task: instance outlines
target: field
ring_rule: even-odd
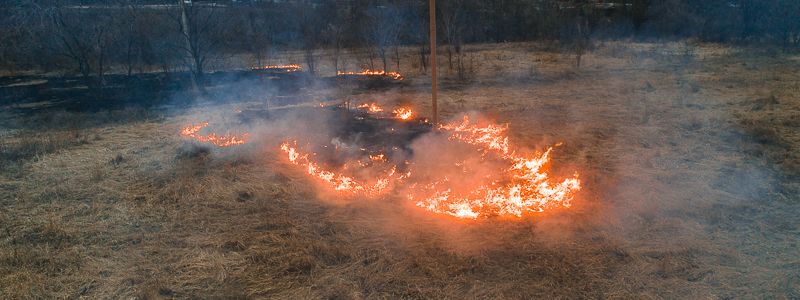
[[[190,106],[173,105],[82,110],[40,109],[42,103],[6,101],[0,115],[0,294],[5,298],[348,298],[725,298],[800,299],[800,81],[800,55],[708,44],[605,42],[583,57],[581,68],[575,68],[575,56],[535,44],[470,45],[466,49],[468,80],[456,80],[443,55],[440,109],[445,121],[468,111],[508,124],[513,143],[535,151],[562,142],[553,152],[553,173],[579,172],[583,185],[572,207],[514,219],[458,220],[423,212],[396,195],[370,201],[342,200],[324,192],[280,154],[277,146],[284,138],[322,127],[316,121],[287,117],[277,105],[270,121],[242,125],[236,122],[236,111],[263,108],[263,98],[251,97],[226,102],[207,98]],[[411,50],[404,55],[406,83],[384,89],[354,89],[326,86],[306,90],[311,107],[322,101],[377,101],[382,104],[408,103],[425,116],[430,110],[429,79],[419,72]],[[254,140],[246,145],[221,149],[190,142],[178,135],[181,127],[201,120],[249,131]],[[358,57],[344,63],[358,65]]]

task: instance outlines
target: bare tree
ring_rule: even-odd
[[[429,4],[425,1],[416,1],[406,6],[406,15],[407,25],[409,28],[413,28],[407,36],[408,42],[418,45],[418,51],[420,63],[420,67],[423,72],[427,72],[429,48],[429,18],[425,17],[429,12]]]
[[[576,65],[577,68],[581,68],[582,58],[589,45],[589,31],[588,14],[590,14],[592,9],[592,4],[585,1],[576,1],[573,3],[575,12],[574,20],[575,22],[573,45],[575,53]]]
[[[337,72],[339,71],[340,59],[342,47],[342,43],[344,31],[344,27],[341,22],[336,22],[328,25],[327,29],[325,31],[325,36],[330,39],[329,43],[330,43],[334,51],[332,56],[334,65],[334,71]]]
[[[65,58],[81,75],[90,87],[102,86],[104,82],[104,75],[107,69],[110,48],[116,43],[117,37],[112,30],[117,25],[114,21],[114,16],[99,10],[93,10],[67,6],[63,1],[20,1],[18,5],[20,16],[19,20],[22,27],[39,42],[41,47],[54,56]]]
[[[276,26],[276,17],[273,13],[273,3],[265,2],[260,2],[250,1],[247,5],[242,7],[243,11],[237,11],[242,15],[246,16],[246,30],[245,34],[246,38],[244,42],[245,48],[249,50],[255,58],[257,65],[263,65],[269,54],[268,51],[272,46],[274,42],[276,32],[280,26]]]
[[[304,52],[305,61],[308,67],[308,73],[315,74],[317,70],[317,64],[315,52],[322,44],[324,41],[322,34],[328,24],[327,20],[330,16],[325,14],[326,9],[317,6],[313,3],[296,3],[293,10],[295,15],[300,38],[299,43]]]
[[[124,0],[122,4],[124,7],[124,11],[120,17],[120,25],[118,29],[120,35],[123,43],[120,48],[123,50],[125,56],[120,58],[124,64],[127,75],[132,76],[134,68],[138,66],[141,73],[142,69],[142,65],[146,59],[147,53],[146,49],[150,38],[146,28],[157,28],[157,24],[153,17],[142,12],[140,6],[133,1],[128,0]]]
[[[224,1],[195,2],[172,0],[161,6],[142,5],[144,0],[13,0],[0,2],[0,63],[7,69],[76,71],[92,86],[101,86],[110,69],[119,69],[132,76],[135,70],[158,67],[167,72],[188,69],[201,87],[203,75],[211,60],[249,52],[260,65],[270,56],[266,51],[279,47],[302,50],[310,71],[317,72],[318,48],[331,48],[335,70],[341,69],[339,53],[346,47],[369,49],[358,54],[364,64],[379,69],[400,68],[400,46],[417,45],[421,71],[428,69],[427,0],[370,0]],[[590,35],[607,27],[632,27],[631,34],[687,38],[694,37],[706,41],[780,45],[788,52],[800,46],[800,3],[796,0],[724,0],[702,1],[680,0],[638,0],[612,1],[618,11],[611,12],[597,1],[579,0],[441,0],[438,19],[451,71],[457,71],[462,80],[469,66],[463,48],[464,43],[542,40],[559,42],[568,46],[575,56],[575,66],[583,65],[583,55],[591,48]]]
[[[199,45],[196,43],[192,43],[193,39],[195,42],[198,40],[192,38],[194,31],[192,30],[187,11],[186,3],[182,0],[177,0],[180,11],[180,29],[185,41],[185,50],[190,58],[190,69],[192,89],[195,93],[198,91],[198,76],[202,76],[202,68],[203,60],[200,56]]]
[[[126,5],[126,10],[127,14],[125,14],[126,19],[126,23],[128,23],[128,27],[126,31],[123,32],[126,34],[125,43],[125,60],[126,72],[129,77],[132,76],[134,65],[134,50],[136,42],[137,33],[138,13],[138,7],[131,2]]]
[[[368,13],[372,26],[372,30],[370,33],[370,37],[374,46],[376,47],[377,51],[383,65],[383,70],[388,72],[387,52],[391,47],[395,47],[396,56],[399,57],[399,51],[396,49],[399,43],[400,29],[402,24],[402,20],[399,9],[393,4],[375,7],[369,10]],[[398,60],[398,69],[399,67],[399,58]]]
[[[33,55],[24,55],[24,53],[30,54],[40,47],[36,47],[34,38],[36,31],[44,27],[44,21],[40,19],[42,15],[39,8],[30,1],[17,1],[6,7],[0,6],[0,42],[0,66],[13,70],[16,68],[34,68],[32,62],[25,61]]]
[[[779,0],[773,10],[775,17],[768,20],[774,32],[777,32],[776,36],[777,36],[785,51],[791,48],[800,48],[800,17],[800,1],[788,0]]]
[[[223,22],[221,14],[217,11],[222,9],[214,3],[204,5],[187,3],[183,0],[178,0],[178,10],[171,14],[173,19],[177,21],[183,41],[175,44],[186,53],[185,58],[185,63],[189,68],[192,79],[193,87],[202,87],[203,77],[206,64],[213,54],[216,46],[220,43],[224,41],[217,36],[219,27]]]
[[[445,39],[447,43],[448,65],[450,71],[456,70],[460,80],[465,80],[467,76],[463,60],[464,56],[462,51],[464,31],[467,23],[467,18],[466,11],[468,4],[468,0],[453,0],[449,1],[444,1],[441,10],[442,17],[441,22]],[[453,58],[455,55],[455,67]]]

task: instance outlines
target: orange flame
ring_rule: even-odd
[[[558,207],[570,207],[575,193],[581,188],[577,172],[573,177],[554,184],[549,181],[548,174],[541,169],[549,160],[549,155],[553,148],[549,148],[544,152],[525,156],[517,154],[511,150],[505,132],[507,128],[493,124],[482,126],[471,124],[468,117],[464,116],[462,123],[441,125],[440,129],[451,133],[449,138],[479,147],[485,152],[494,151],[511,165],[504,172],[504,180],[491,182],[490,184],[478,186],[472,190],[455,192],[447,184],[450,180],[446,178],[423,187],[431,196],[416,201],[416,205],[430,211],[455,216],[461,218],[476,218],[482,215],[509,215],[519,217],[526,213],[542,212],[546,209]]]
[[[439,128],[442,130],[451,132],[450,139],[464,142],[472,145],[485,147],[485,149],[499,151],[502,155],[507,155],[511,152],[507,136],[504,134],[508,127],[494,124],[490,124],[483,126],[477,126],[470,123],[468,116],[464,116],[461,123],[442,124]]]
[[[308,175],[328,184],[336,191],[345,192],[353,194],[365,194],[371,196],[378,195],[390,191],[391,184],[409,177],[411,173],[398,174],[396,166],[393,166],[386,171],[378,179],[371,183],[357,180],[356,178],[324,169],[314,162],[310,160],[309,154],[304,154],[297,150],[295,141],[293,147],[289,142],[284,142],[281,146],[281,150],[287,153],[290,163],[303,167]],[[383,154],[376,156],[370,156],[370,160],[383,160]],[[363,163],[359,163],[360,166],[367,166]]]
[[[449,134],[447,139],[474,146],[483,151],[482,160],[488,155],[496,155],[504,165],[498,170],[499,178],[470,188],[458,188],[454,186],[454,181],[446,177],[436,180],[418,181],[409,186],[408,197],[416,206],[435,213],[470,219],[493,216],[508,216],[521,217],[526,214],[539,212],[558,207],[569,208],[574,195],[581,189],[579,176],[576,172],[573,177],[553,182],[543,168],[550,160],[551,147],[544,151],[525,155],[517,154],[510,146],[506,132],[507,127],[495,124],[481,125],[473,123],[465,116],[461,122],[441,125],[438,129]],[[407,174],[396,175],[397,166],[392,166],[387,172],[372,183],[360,182],[349,176],[322,169],[306,155],[301,154],[287,142],[280,146],[289,156],[289,161],[306,169],[308,174],[330,185],[334,190],[372,195],[386,193],[403,180],[412,180],[410,170]],[[383,154],[369,155],[369,161],[375,162],[388,163]],[[370,162],[365,163],[360,161],[354,164],[346,162],[345,166],[354,165],[367,168]]]
[[[360,72],[349,72],[337,71],[337,75],[352,75],[375,76],[386,76],[391,78],[395,80],[403,80],[404,78],[400,73],[396,72],[388,72],[381,70],[376,70],[364,69]]]
[[[365,103],[358,106],[357,107],[357,108],[362,109],[364,109],[372,113],[376,113],[381,112],[384,110],[374,102],[372,103]]]
[[[402,107],[397,109],[393,110],[394,115],[395,113],[395,118],[403,120],[407,120],[411,118],[413,114],[413,112],[410,108]]]
[[[302,67],[298,64],[289,64],[287,65],[269,65],[252,67],[251,70],[271,70],[276,69],[274,70],[284,69],[288,72],[295,72],[302,71]]]
[[[414,113],[411,108],[407,107],[401,107],[393,110],[392,113],[394,118],[402,120],[407,120],[412,119]],[[373,102],[374,103],[364,103],[355,107],[357,108],[366,110],[370,113],[378,114],[384,112],[384,109]]]
[[[182,128],[181,133],[182,136],[195,139],[200,142],[209,143],[213,144],[219,147],[228,147],[238,145],[245,144],[249,135],[246,134],[239,136],[228,134],[221,136],[214,133],[203,135],[198,134],[200,130],[208,126],[209,122],[204,122],[197,125],[192,125]]]

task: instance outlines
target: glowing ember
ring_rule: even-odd
[[[374,76],[384,76],[389,77],[395,80],[404,80],[403,76],[397,72],[388,72],[381,70],[376,70],[364,69],[360,72],[346,72],[338,71],[336,75],[351,75]]]
[[[574,196],[581,188],[577,172],[573,177],[557,181],[551,180],[545,169],[550,160],[551,147],[545,151],[529,154],[519,154],[511,148],[506,132],[508,127],[495,124],[480,125],[473,123],[465,116],[461,122],[441,125],[438,129],[442,132],[448,133],[448,140],[473,146],[484,153],[476,160],[491,161],[489,165],[497,169],[496,173],[485,177],[481,183],[466,185],[462,178],[454,180],[445,176],[439,179],[428,179],[424,174],[417,178],[410,178],[411,172],[401,175],[396,175],[397,166],[388,167],[384,173],[370,183],[359,181],[352,177],[323,169],[306,155],[301,154],[287,142],[282,145],[281,149],[288,154],[290,163],[302,166],[308,174],[328,184],[336,191],[373,195],[388,192],[401,180],[416,180],[405,190],[408,198],[417,206],[435,213],[470,219],[494,216],[510,216],[521,217],[526,214],[535,213],[558,207],[570,207]],[[389,164],[383,154],[370,155],[365,161],[347,162],[342,172],[351,166],[370,168],[372,163]],[[461,161],[454,164],[467,175],[481,175],[480,171],[472,170]],[[414,163],[404,162],[410,167],[414,167]]]
[[[288,72],[295,72],[302,71],[302,67],[300,65],[296,64],[290,64],[286,65],[270,65],[253,67],[250,69],[255,70],[284,70]]]
[[[200,130],[208,126],[209,122],[204,122],[197,125],[192,125],[182,128],[181,135],[185,137],[192,138],[200,142],[210,143],[220,147],[228,147],[238,145],[245,144],[249,134],[246,134],[239,136],[229,134],[223,135],[218,135],[214,133],[203,135],[198,134]]]
[[[364,109],[372,113],[376,113],[384,111],[383,110],[383,109],[375,103],[365,103],[358,106],[357,107],[357,108],[362,109]]]
[[[400,108],[393,110],[396,119],[407,120],[411,118],[413,114],[413,112],[410,108],[406,108],[402,107],[404,108]]]

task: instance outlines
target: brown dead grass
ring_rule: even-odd
[[[178,128],[192,117],[157,120],[134,120],[66,130],[49,129],[4,131],[1,161],[18,167],[0,174],[0,294],[8,298],[662,298],[797,298],[800,294],[798,239],[798,111],[797,60],[766,57],[756,52],[706,45],[694,49],[688,62],[681,44],[638,44],[610,43],[585,56],[585,68],[574,70],[571,57],[518,44],[474,46],[483,67],[472,83],[447,83],[440,96],[445,117],[473,109],[510,124],[515,143],[537,149],[561,141],[566,143],[554,152],[554,173],[579,170],[585,187],[574,208],[516,221],[490,220],[469,224],[427,215],[392,197],[380,202],[335,203],[318,194],[302,174],[280,162],[269,142],[221,151],[190,144],[177,137]],[[428,111],[423,77],[402,90],[352,96],[391,102],[411,98],[421,112]],[[233,112],[231,106],[214,107],[214,112]],[[774,96],[778,103],[757,99]]]

